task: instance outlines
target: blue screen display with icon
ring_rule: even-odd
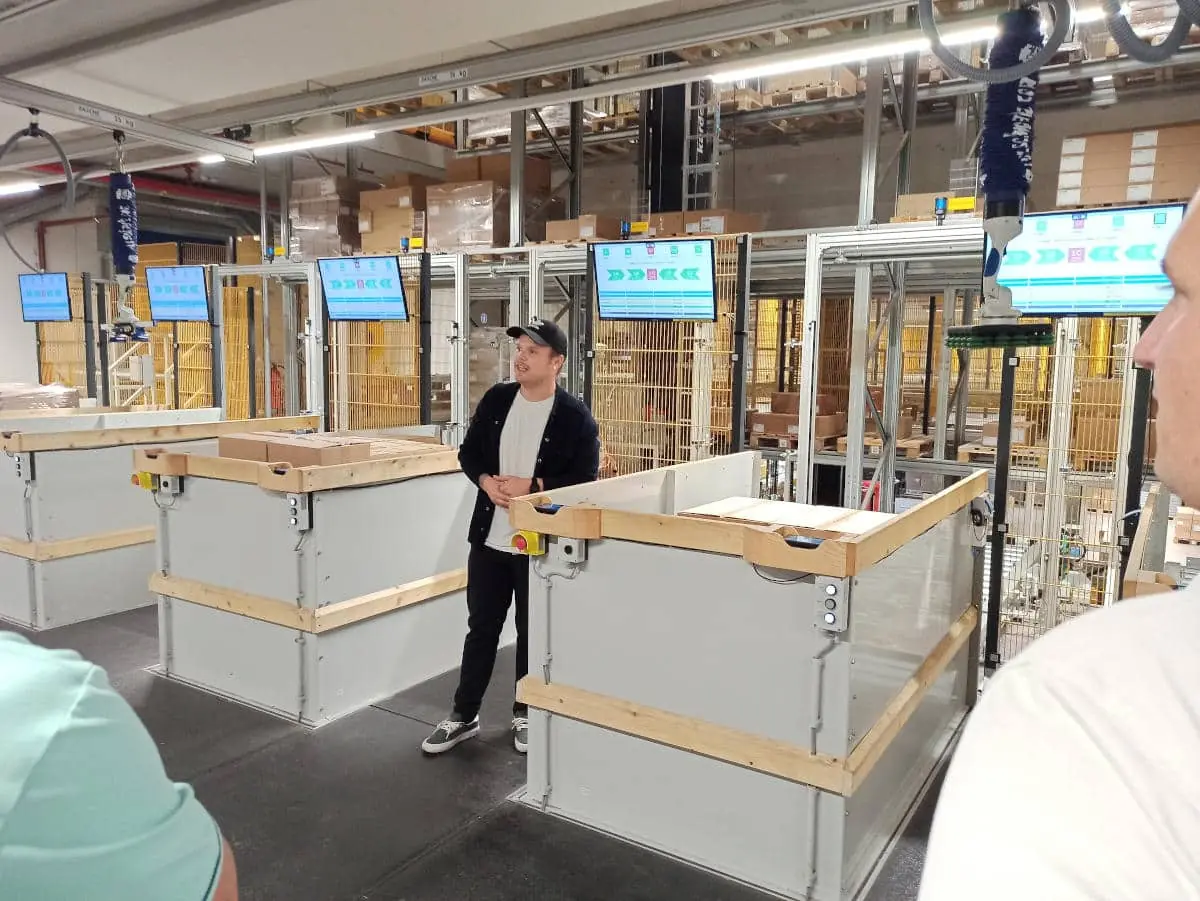
[[[408,311],[405,290],[397,256],[322,258],[318,263],[328,316],[331,321],[408,321]]]
[[[151,316],[154,322],[210,322],[207,274],[203,266],[176,266],[172,267],[146,267],[146,279]]]
[[[67,273],[28,273],[18,275],[20,299],[23,320],[27,322],[66,322],[71,320],[70,298]]]
[[[716,321],[714,242],[710,239],[682,240],[601,242],[593,245],[599,319],[604,320],[679,320]]]
[[[1055,212],[1025,216],[1023,233],[1009,245],[998,274],[999,284],[1012,290],[1013,305],[1027,317],[1074,315],[1148,316],[1159,312],[1170,300],[1174,291],[1161,266],[1169,243],[1183,220],[1184,204]]]

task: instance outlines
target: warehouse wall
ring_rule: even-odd
[[[757,149],[730,150],[723,154],[720,181],[722,205],[764,214],[768,229],[823,227],[853,224],[856,218],[861,158],[861,135],[853,135]],[[1184,119],[1179,97],[1124,101],[1105,109],[1047,109],[1038,114],[1035,150],[1035,180],[1030,202],[1033,210],[1053,208],[1062,138],[1081,133],[1159,126]],[[912,194],[944,190],[956,145],[953,123],[923,125],[918,121],[910,169]],[[632,162],[584,169],[584,210],[605,215],[630,216],[630,200],[636,188],[636,168]],[[894,165],[883,181],[877,197],[876,219],[885,222],[893,213],[895,170]],[[880,167],[890,161],[900,138],[894,131],[885,134],[879,154]]]
[[[22,321],[18,290],[18,274],[26,270],[7,247],[0,241],[0,381],[34,382],[38,380],[36,353],[36,335],[35,326]],[[17,248],[28,260],[36,261],[36,231],[33,224],[10,228],[7,234]]]

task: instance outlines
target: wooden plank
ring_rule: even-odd
[[[399,456],[342,465],[294,468],[264,466],[259,472],[258,485],[264,489],[289,493],[303,493],[365,486],[400,481],[428,475],[444,474],[460,471],[456,449],[438,447]]]
[[[313,610],[280,600],[251,594],[192,580],[156,573],[150,579],[150,590],[154,593],[187,601],[192,603],[305,632],[313,632],[315,624]]]
[[[758,566],[792,572],[821,575],[837,578],[845,578],[856,574],[854,544],[838,536],[830,538],[823,534],[815,534],[813,530],[784,527],[774,530],[744,528],[743,558],[749,563]],[[787,543],[786,538],[794,535],[822,538],[822,543],[819,547],[811,549],[793,547]]]
[[[722,521],[654,514],[645,514],[604,508],[601,512],[602,537],[650,544],[738,556],[742,556],[744,526]]]
[[[0,535],[0,552],[35,562],[45,562],[69,558],[155,542],[156,528],[151,526],[75,538],[50,541],[27,541]]]
[[[846,794],[851,794],[863,785],[875,766],[919,707],[927,692],[937,681],[978,627],[979,623],[979,609],[971,605],[951,627],[898,693],[872,728],[852,751],[847,762],[850,783]]]
[[[855,546],[854,562],[859,572],[894,553],[901,547],[956,513],[976,498],[987,493],[989,477],[987,471],[979,471],[938,494],[932,496],[906,512],[849,541]]]
[[[121,428],[52,433],[0,432],[0,448],[9,453],[24,453],[40,451],[92,449],[107,447],[141,445],[211,439],[222,435],[252,430],[281,431],[319,428],[320,421],[317,415],[266,419],[239,420],[152,427]]]
[[[585,505],[564,506],[553,514],[539,512],[536,507],[552,502],[548,496],[514,499],[509,508],[510,522],[515,529],[580,540],[596,540],[602,537],[602,509]]]
[[[465,568],[430,577],[346,601],[321,607],[316,611],[314,631],[319,634],[369,619],[465,589],[467,584],[467,572]]]
[[[518,699],[530,707],[573,720],[770,775],[792,782],[816,787],[833,794],[848,795],[849,780],[844,762],[839,759],[812,753],[801,747],[674,713],[556,683],[548,684],[535,676],[527,676],[518,684]]]

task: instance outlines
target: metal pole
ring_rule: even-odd
[[[1127,569],[1132,542],[1138,525],[1138,512],[1141,508],[1141,495],[1144,479],[1144,464],[1147,454],[1147,432],[1140,424],[1150,422],[1151,400],[1151,374],[1148,369],[1134,369],[1134,396],[1132,414],[1133,429],[1130,441],[1130,450],[1127,461],[1128,475],[1124,500],[1118,508],[1122,510],[1123,533],[1121,540],[1121,574],[1122,580]],[[1150,320],[1146,318],[1141,325],[1142,332],[1147,328]]]
[[[428,252],[422,252],[419,261],[419,300],[420,322],[419,349],[419,378],[420,420],[421,424],[429,424],[432,419],[432,300],[431,296],[432,262]]]
[[[84,326],[83,331],[85,363],[85,381],[86,391],[89,398],[97,399],[96,344],[93,290],[93,282],[90,273],[82,273],[83,320]],[[40,357],[40,339],[38,345]],[[39,377],[40,375],[40,358],[39,360]]]
[[[109,344],[103,327],[108,322],[108,308],[106,286],[102,283],[96,283],[96,323],[97,345],[99,361],[99,402],[100,406],[106,407],[111,405],[111,381],[109,369],[110,362],[109,351]]]
[[[216,266],[211,266],[209,271],[211,306],[212,310],[210,331],[211,337],[211,352],[212,372],[211,379],[213,406],[221,409],[221,419],[228,419],[228,405],[226,396],[224,375],[226,370],[226,348],[223,335],[224,321],[223,282]]]
[[[470,262],[466,255],[460,253],[453,256],[452,263],[455,298],[455,310],[452,336],[447,336],[452,343],[451,417],[449,440],[453,446],[458,446],[465,434],[466,425],[472,412],[470,407],[469,370],[470,307],[468,267]]]
[[[268,258],[268,247],[273,245],[271,239],[269,214],[267,162],[263,161],[258,162],[259,178],[260,204],[260,233],[259,237],[261,262],[266,262]],[[282,214],[287,218],[287,210],[285,209]]]
[[[282,295],[282,317],[284,341],[283,355],[284,379],[284,408],[281,415],[293,415],[301,409],[298,361],[304,338],[299,327],[298,297],[294,286],[285,280],[281,285]]]
[[[999,641],[1002,607],[1005,550],[1008,534],[1007,511],[1011,449],[1011,432],[1016,370],[1020,361],[1015,348],[1006,348],[1003,353],[1004,362],[1001,380],[1000,423],[993,494],[994,504],[991,539],[990,573],[985,640],[985,668],[990,674],[1000,665]]]
[[[248,366],[249,380],[248,417],[252,419],[257,417],[258,410],[257,397],[257,326],[256,305],[257,293],[253,287],[248,287],[247,293]],[[262,279],[265,286],[266,279]]]
[[[953,438],[956,449],[965,442],[965,433],[970,391],[970,379],[972,356],[969,350],[956,351],[959,364],[958,380],[962,387],[955,402],[955,425]],[[971,325],[974,319],[975,303],[975,294],[973,290],[963,290],[960,322],[964,325]]]
[[[172,395],[173,403],[172,408],[176,410],[180,410],[179,363],[180,365],[179,342],[179,330],[177,322],[173,322],[171,330],[172,370],[173,375],[172,380]]]
[[[326,337],[329,333],[327,313],[316,263],[310,263],[308,269],[308,307],[305,325],[305,349],[306,405],[307,411],[320,416],[320,431],[329,429],[329,381],[330,367]]]
[[[929,305],[926,348],[924,398],[922,424],[922,434],[929,434],[932,394],[933,370],[933,354],[936,323],[937,301],[935,296],[931,296],[928,301]]]
[[[594,262],[594,245],[588,244],[588,259],[581,296],[582,314],[584,325],[582,346],[583,350],[581,363],[583,367],[582,394],[584,402],[590,409],[593,405],[593,387],[595,358],[594,341],[594,318],[592,312],[593,299],[592,295],[593,287],[592,277]]]
[[[799,409],[794,498],[801,503],[811,503],[813,492],[813,428],[817,403],[817,393],[819,333],[822,290],[822,258],[824,250],[819,233],[807,236],[805,252],[805,277],[804,282],[802,350],[799,385]]]
[[[940,350],[938,386],[934,416],[935,433],[934,460],[946,460],[950,398],[951,360],[952,356],[942,339]],[[943,337],[947,328],[954,324],[957,301],[957,296],[954,289],[947,287],[943,293],[942,307],[943,317]],[[948,481],[942,487],[949,487]]]
[[[510,142],[511,152],[510,167],[509,246],[520,246],[524,244],[525,230],[525,176],[527,129],[527,112],[524,109],[511,113],[511,133]],[[512,96],[525,96],[524,81],[514,86]]]
[[[738,237],[737,250],[737,288],[735,298],[732,365],[732,447],[735,452],[745,451],[746,443],[747,374],[747,327],[749,310],[751,245],[749,234]]]
[[[866,377],[872,285],[872,268],[870,264],[862,264],[855,267],[854,294],[851,308],[847,442],[843,504],[853,510],[862,507],[863,447],[866,406],[867,381]],[[877,166],[884,100],[883,91],[884,65],[880,59],[868,63],[857,225],[867,227],[874,218]],[[871,16],[869,31],[880,33],[885,25],[882,13]]]
[[[571,171],[570,191],[568,197],[568,218],[574,219],[582,215],[582,183],[584,124],[583,101],[577,101],[570,105],[570,142],[569,163]],[[584,71],[578,68],[571,71],[571,88],[582,88],[584,84]]]

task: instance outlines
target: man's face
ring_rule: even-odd
[[[539,385],[555,381],[562,364],[562,359],[549,347],[537,344],[527,336],[522,336],[517,340],[514,366],[516,379],[521,385]]]
[[[1154,396],[1158,402],[1156,471],[1160,478],[1189,505],[1200,504],[1200,215],[1197,211],[1200,199],[1198,194],[1165,257],[1164,268],[1171,280],[1175,291],[1173,298],[1145,332],[1134,351],[1136,364],[1154,371]]]

